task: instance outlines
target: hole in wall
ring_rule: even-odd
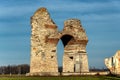
[[[68,57],[73,60],[73,57],[71,56],[72,57]]]
[[[73,40],[73,37],[69,35],[63,35],[61,38],[62,41],[64,46],[65,47],[72,38]]]
[[[52,59],[54,56],[51,56]]]

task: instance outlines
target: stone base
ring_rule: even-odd
[[[99,75],[107,75],[111,73],[108,71],[104,72],[85,72],[79,73],[75,72],[77,73],[73,72],[74,73],[70,72],[72,73],[66,73],[64,72],[60,75],[65,76],[75,76],[88,75],[92,75],[90,76]]]
[[[34,73],[27,73],[26,76],[59,76],[61,74],[58,72],[38,72]]]
[[[61,74],[58,72],[41,72],[31,73],[27,73],[26,76],[76,76],[89,75],[93,76],[96,75],[109,75],[111,73],[108,71],[104,71],[106,72],[84,72],[80,73],[74,72],[62,72]]]

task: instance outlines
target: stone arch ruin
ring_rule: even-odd
[[[30,71],[29,75],[59,75],[58,68],[57,56],[57,50],[56,47],[58,43],[59,40],[61,39],[63,43],[64,47],[63,64],[63,73],[74,73],[89,72],[88,64],[88,60],[86,51],[86,47],[88,40],[87,36],[86,35],[85,31],[82,26],[80,20],[76,19],[70,19],[65,21],[64,24],[64,28],[61,32],[59,31],[58,30],[56,25],[50,17],[50,16],[46,8],[41,8],[37,10],[31,18],[31,25],[32,29],[31,36],[31,56],[30,67]]]

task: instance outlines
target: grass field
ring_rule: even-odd
[[[18,76],[11,76],[13,77],[7,76],[0,76],[0,80],[120,80],[120,78],[118,77],[104,76],[79,76],[71,77],[73,76],[65,77],[30,77],[20,76],[22,77]]]

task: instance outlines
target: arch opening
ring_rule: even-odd
[[[71,39],[72,39],[74,38],[70,35],[63,35],[61,38],[62,42],[64,46],[65,47]]]
[[[58,67],[58,71],[61,72],[62,72],[63,68],[63,62],[64,50],[65,46],[73,39],[73,37],[69,35],[63,35],[60,39],[57,45],[57,55]],[[73,58],[72,56],[71,59]]]
[[[60,39],[57,45],[57,55],[58,67],[58,71],[61,72],[62,72],[63,59],[64,50],[64,46],[61,39]]]

